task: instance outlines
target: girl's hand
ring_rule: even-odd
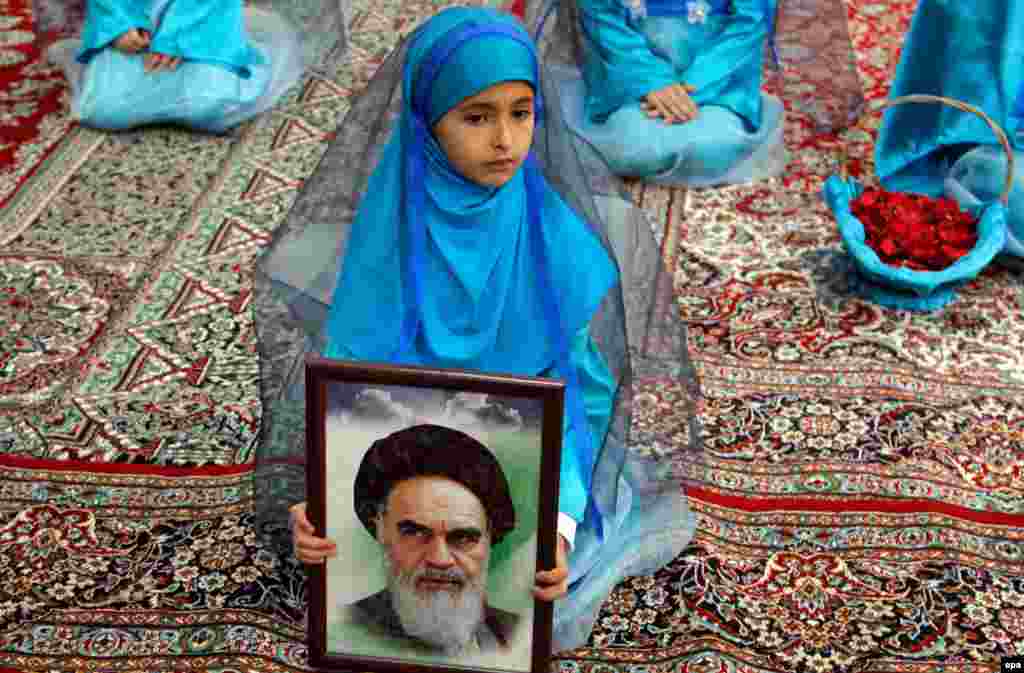
[[[550,571],[541,571],[536,574],[536,585],[533,593],[537,599],[547,602],[551,602],[565,596],[568,591],[568,579],[569,575],[568,564],[568,555],[569,543],[560,535],[557,542],[556,559],[556,567]]]
[[[647,94],[641,104],[641,108],[650,118],[661,118],[669,124],[691,121],[698,116],[698,108],[689,94],[696,90],[693,86],[682,84],[672,84],[667,87]]]
[[[149,32],[141,28],[137,28],[128,31],[119,36],[113,43],[113,47],[118,50],[127,53],[138,53],[148,49],[150,42]]]
[[[315,529],[306,516],[306,502],[295,505],[289,509],[292,521],[292,528],[293,544],[297,558],[305,564],[323,564],[325,560],[338,556],[335,542],[326,538],[319,538],[314,535]]]
[[[183,60],[180,58],[158,53],[151,53],[146,55],[144,62],[144,70],[147,72],[155,72],[164,69],[174,71]]]

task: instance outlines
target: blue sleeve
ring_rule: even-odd
[[[148,13],[148,4],[137,0],[87,0],[85,22],[82,35],[82,45],[76,57],[77,61],[86,64],[96,55],[124,33],[137,28],[144,29],[152,33],[153,29]]]
[[[620,107],[640,100],[649,93],[681,81],[680,76],[671,62],[653,52],[646,37],[635,24],[621,0],[579,0],[578,4],[584,45],[584,77],[587,89],[586,108],[589,118],[595,122],[601,122]]]
[[[576,371],[583,398],[585,413],[591,434],[598,445],[602,443],[610,424],[616,387],[616,383],[603,358],[590,336],[588,329],[584,328],[577,333],[573,342],[570,360]],[[579,522],[583,521],[589,495],[588,489],[589,475],[584,476],[584,469],[590,470],[591,466],[583,466],[578,449],[579,444],[575,431],[568,428],[568,414],[563,422],[563,441],[561,461],[559,492],[559,511]]]
[[[265,60],[260,53],[251,46],[245,30],[242,4],[241,0],[172,0],[161,17],[150,47],[152,52],[170,55],[193,61],[214,64],[228,68],[243,78],[251,76],[250,66],[264,64]]]
[[[732,10],[722,31],[714,42],[702,49],[682,74],[681,81],[696,88],[691,97],[698,105],[713,104],[729,108],[745,120],[751,129],[757,129],[761,122],[761,86],[765,45],[774,17],[775,0],[733,0]]]

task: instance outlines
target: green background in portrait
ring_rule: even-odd
[[[492,549],[491,568],[498,568],[511,558],[516,550],[533,537],[537,529],[540,486],[540,468],[541,440],[539,430],[521,431],[496,431],[488,434],[485,444],[495,454],[508,480],[516,515],[516,526],[501,543]]]

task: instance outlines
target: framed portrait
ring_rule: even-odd
[[[311,356],[306,360],[308,515],[318,534],[337,542],[337,557],[311,569],[309,640],[311,665],[322,670],[414,673],[418,671],[547,673],[551,647],[552,604],[533,598],[536,572],[554,568],[564,391],[564,383],[546,379],[481,374],[473,372],[340,361]]]

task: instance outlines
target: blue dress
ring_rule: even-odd
[[[780,100],[761,92],[763,57],[774,15],[774,0],[718,0],[710,4],[701,0],[647,0],[642,16],[620,0],[577,0],[583,32],[583,82],[566,72],[560,73],[569,123],[602,153],[614,173],[659,183],[699,186],[752,181],[780,174],[787,160],[783,137],[784,110]],[[696,87],[691,97],[699,107],[699,116],[691,122],[672,124],[648,117],[640,107],[641,97],[676,82]]]
[[[63,41],[51,47],[50,60],[64,67],[72,90],[71,114],[84,125],[109,130],[120,130],[148,124],[178,124],[218,134],[269,109],[301,77],[304,68],[300,36],[286,20],[269,11],[252,8],[243,9],[241,0],[89,0],[81,41]],[[143,66],[144,53],[128,54],[113,48],[111,43],[123,33],[136,28],[146,29],[152,36],[150,51],[184,59],[177,69],[146,73]]]
[[[930,94],[961,100],[982,110],[1006,131],[1020,167],[1024,142],[1024,0],[979,0],[971,3],[946,0],[921,0],[906,38],[891,95]],[[937,104],[910,104],[893,107],[886,112],[876,148],[876,171],[885,188],[938,195],[944,192],[965,204],[988,202],[1000,197],[1006,170],[1005,153],[987,124],[977,115]],[[1007,253],[1024,256],[1024,180],[1018,167],[1009,199]]]

